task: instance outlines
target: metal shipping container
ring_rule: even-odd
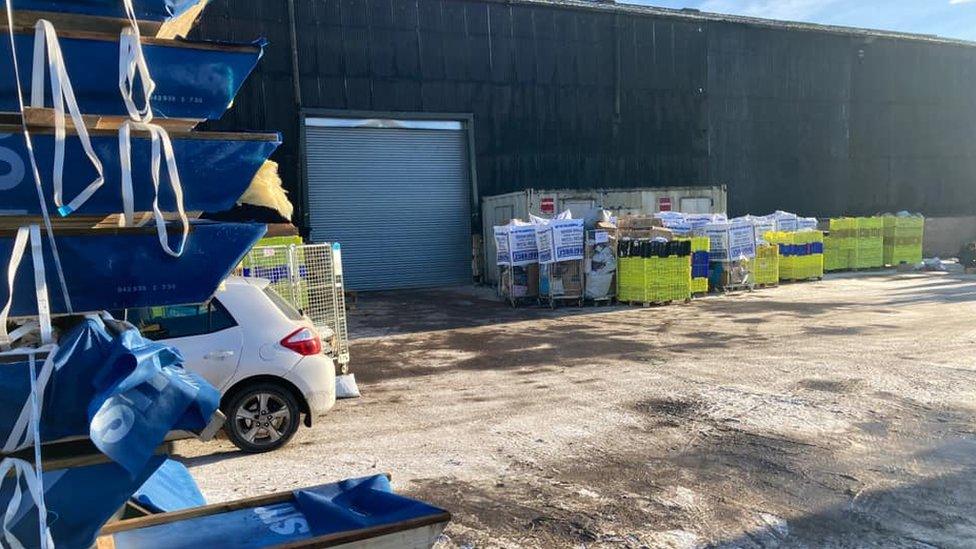
[[[596,207],[602,207],[617,216],[647,214],[670,210],[688,213],[725,213],[727,209],[727,188],[723,186],[696,186],[648,188],[576,190],[572,189],[544,190],[533,189],[482,198],[482,217],[485,265],[485,282],[496,283],[498,278],[493,233],[493,226],[506,224],[513,218],[527,220],[530,213],[542,217],[551,217],[567,209],[571,211],[574,218],[582,218],[586,212]]]

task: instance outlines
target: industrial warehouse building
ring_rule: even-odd
[[[942,220],[928,228],[933,237],[976,232],[976,49],[973,44],[932,37],[786,23],[610,3],[558,0],[212,0],[194,37],[243,41],[265,36],[271,43],[257,73],[246,83],[235,107],[216,127],[282,130],[286,142],[276,156],[297,209],[296,222],[313,241],[342,241],[349,285],[359,289],[417,287],[470,282],[471,234],[479,231],[478,198],[530,188],[569,189],[726,185],[730,215],[785,209],[820,217],[911,209]]]

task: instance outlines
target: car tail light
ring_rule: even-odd
[[[320,338],[317,333],[308,328],[300,328],[287,336],[279,342],[281,345],[303,356],[309,356],[319,354],[322,350],[322,346]]]

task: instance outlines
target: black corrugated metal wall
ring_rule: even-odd
[[[816,215],[866,214],[907,209],[933,215],[976,215],[976,52],[976,48],[952,44],[863,36],[794,31],[724,23],[709,23],[708,88],[711,174],[730,185],[732,211],[762,213],[779,207]]]
[[[732,214],[784,208],[818,216],[909,209],[936,215],[976,214],[976,156],[971,152],[976,130],[976,47],[787,29],[732,23],[478,0],[295,0],[302,99],[305,108],[474,114],[478,182],[482,196],[530,187],[607,187],[728,184]],[[277,156],[289,189],[299,189],[299,115],[293,99],[287,3],[283,0],[213,0],[195,36],[246,41],[263,35],[271,41],[265,59],[244,88],[234,109],[215,126],[222,128],[274,129],[284,132],[285,145]]]

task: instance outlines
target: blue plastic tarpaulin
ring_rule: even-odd
[[[122,529],[111,536],[114,546],[120,549],[138,548],[171,549],[221,547],[272,548],[310,540],[315,537],[393,526],[404,521],[429,518],[434,522],[446,522],[450,517],[444,510],[394,493],[387,478],[381,475],[349,480],[293,492],[291,498],[260,502],[250,506],[238,504],[181,520],[165,521],[131,530]]]
[[[162,513],[178,511],[206,505],[206,501],[188,470],[182,463],[168,458],[143,485],[137,490],[132,499],[141,506],[152,513]]]
[[[395,494],[387,477],[382,475],[347,480],[314,488],[295,491],[296,506],[304,516],[313,536],[319,536],[345,531],[372,527],[444,512],[442,510],[423,502]]]
[[[134,475],[139,473],[170,430],[180,430],[199,433],[209,425],[219,405],[219,392],[197,375],[181,367],[182,358],[175,349],[144,339],[134,327],[120,323],[127,328],[119,335],[114,335],[101,318],[89,317],[61,338],[59,348],[54,357],[54,371],[44,393],[40,429],[42,442],[50,442],[71,437],[90,436],[99,449]],[[27,362],[15,362],[0,365],[4,372],[0,379],[0,439],[6,439],[30,395],[30,380]]]
[[[153,456],[133,475],[113,463],[47,471],[43,473],[44,500],[47,510],[48,522],[55,545],[60,549],[87,549],[93,546],[98,532],[118,511],[142,483],[159,468],[165,460],[165,456]],[[22,498],[19,505],[14,510],[9,532],[27,548],[40,547],[37,509],[31,498]],[[16,482],[24,482],[20,478],[6,477],[0,484],[0,509],[6,508],[13,500]],[[6,547],[11,544],[0,535],[0,545]],[[26,492],[22,483],[21,490]]]
[[[220,395],[215,388],[197,375],[184,369],[182,365],[183,359],[177,349],[145,339],[135,328],[131,328],[116,337],[111,350],[101,369],[92,381],[95,391],[94,397],[88,407],[88,414],[91,421],[90,438],[99,449],[134,475],[139,472],[169,431],[176,429],[200,433],[208,426],[219,405]]]

